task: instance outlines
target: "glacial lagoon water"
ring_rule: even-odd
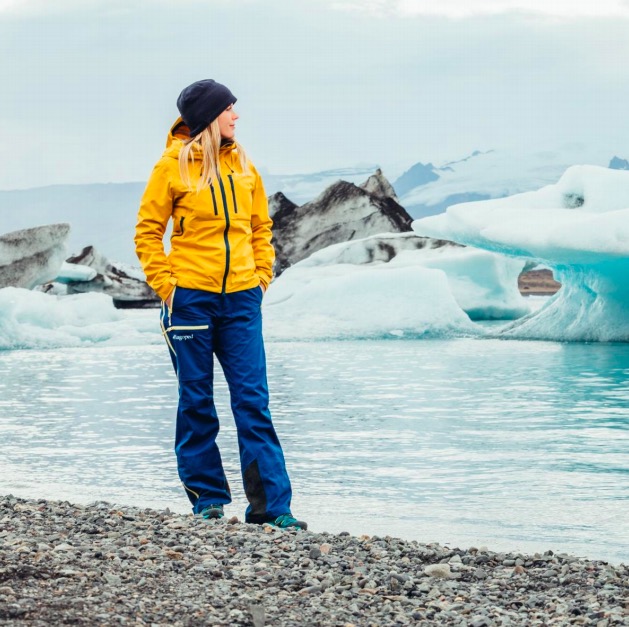
[[[294,488],[294,512],[310,522],[311,529],[395,536],[462,547],[486,545],[494,550],[556,551],[618,562],[629,560],[629,344],[582,344],[466,339],[413,341],[393,339],[379,341],[267,342],[273,418],[283,443]],[[0,489],[3,494],[87,502],[97,500],[189,511],[188,502],[178,482],[172,445],[177,384],[164,346],[104,347],[0,353]],[[242,516],[245,504],[240,482],[235,433],[226,386],[219,371],[215,398],[222,419],[221,450],[235,498],[227,513]]]

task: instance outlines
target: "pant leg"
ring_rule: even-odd
[[[198,290],[185,289],[180,287],[175,290],[171,311],[166,310],[162,318],[179,384],[179,401],[177,413],[175,445],[179,475],[196,514],[209,504],[223,504],[231,502],[230,492],[216,440],[219,430],[219,423],[214,402],[213,387],[213,309],[219,296]]]
[[[236,423],[244,488],[249,503],[245,518],[247,522],[260,523],[274,519],[281,514],[289,512],[292,494],[282,449],[271,419],[266,371],[266,360],[262,336],[262,323],[261,308],[262,292],[261,287],[223,295],[224,303],[215,331],[215,350],[229,386],[232,409]]]

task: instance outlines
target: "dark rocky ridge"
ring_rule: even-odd
[[[87,266],[95,270],[97,274],[95,278],[89,281],[75,281],[67,283],[68,293],[100,292],[111,296],[116,307],[121,308],[133,307],[137,308],[157,306],[161,302],[159,298],[146,282],[139,270],[135,272],[130,268],[126,268],[121,264],[117,264],[108,260],[91,246],[87,246],[77,255],[67,259],[67,263]]]
[[[381,171],[378,171],[360,186],[341,180],[329,187],[316,199],[299,207],[279,192],[270,198],[274,223],[274,244],[276,251],[275,272],[277,276],[288,267],[329,245],[389,232],[399,233],[411,231],[412,218],[397,201],[394,190]]]

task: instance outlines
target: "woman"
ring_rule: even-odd
[[[192,83],[181,92],[177,104],[181,116],[172,126],[162,158],[156,164],[141,201],[135,238],[136,250],[149,284],[163,300],[161,324],[179,382],[175,449],[179,475],[196,514],[208,519],[224,517],[223,506],[232,500],[216,441],[219,425],[213,398],[213,354],[217,357],[229,386],[231,405],[237,427],[242,476],[248,503],[245,522],[303,529],[308,525],[295,519],[290,512],[291,488],[281,447],[269,415],[266,361],[262,337],[261,301],[271,280],[274,254],[266,194],[260,176],[235,139],[236,99],[228,88],[210,79]],[[170,254],[164,252],[163,236],[170,219],[173,223]]]

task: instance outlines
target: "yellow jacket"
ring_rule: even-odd
[[[153,170],[141,201],[135,235],[136,252],[146,275],[148,283],[164,301],[175,286],[217,292],[234,292],[252,288],[262,284],[266,289],[272,278],[272,268],[275,255],[271,240],[272,221],[269,216],[267,199],[260,175],[250,162],[250,174],[243,174],[235,144],[228,144],[220,148],[220,181],[198,192],[185,189],[179,173],[178,155],[186,135],[180,117],[170,130],[165,151]],[[170,218],[173,222],[170,253],[166,254],[162,240]],[[201,167],[200,152],[195,158],[191,171],[194,186]]]

